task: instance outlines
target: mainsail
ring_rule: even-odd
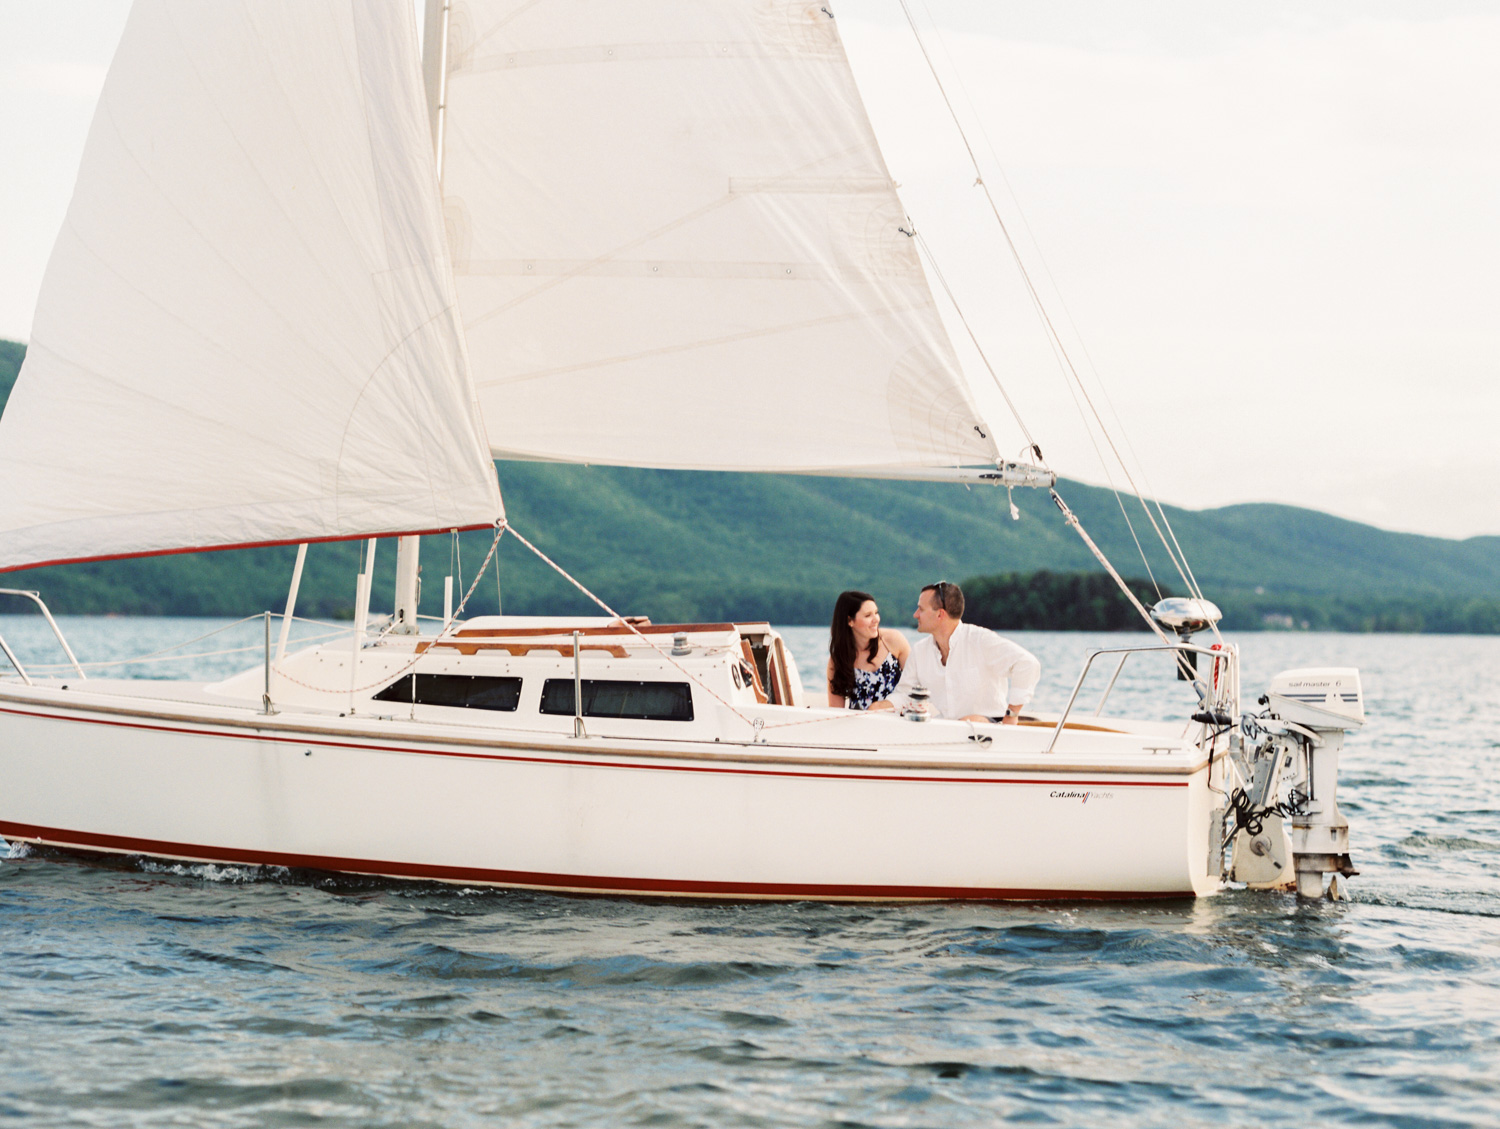
[[[91,125],[75,194],[46,273],[25,364],[0,425],[0,570],[41,563],[188,549],[468,527],[495,521],[503,512],[468,372],[439,207],[411,0],[137,0]]]
[[[998,450],[973,401],[924,276],[911,231],[854,82],[829,5],[801,0],[466,0],[452,4],[448,30],[443,161],[444,207],[473,372],[495,457],[662,467],[924,477],[960,466],[993,466]]]

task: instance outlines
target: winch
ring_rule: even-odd
[[[1337,806],[1338,762],[1346,731],[1364,725],[1363,695],[1359,672],[1356,668],[1310,668],[1284,671],[1274,677],[1261,703],[1268,708],[1261,715],[1245,715],[1231,751],[1244,785],[1232,793],[1229,816],[1234,822],[1231,878],[1259,888],[1295,888],[1300,897],[1316,898],[1324,896],[1324,874],[1355,875],[1348,851],[1348,825]],[[1339,897],[1336,878],[1327,889],[1329,897]]]

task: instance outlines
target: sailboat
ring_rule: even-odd
[[[1220,637],[1202,593],[1150,609],[1155,642],[1091,654],[1065,709],[1007,725],[862,714],[809,701],[783,638],[766,623],[643,624],[605,604],[591,617],[464,616],[465,596],[432,632],[417,619],[419,535],[482,528],[532,544],[506,520],[493,459],[935,480],[1048,489],[1081,534],[1036,446],[1009,460],[974,403],[846,58],[831,5],[793,0],[655,0],[652,4],[429,0],[421,45],[410,0],[137,0],[103,88],[70,206],[45,276],[26,361],[0,425],[0,569],[278,543],[302,546],[278,638],[266,613],[264,662],[213,684],[34,674],[0,639],[0,836],[70,850],[597,894],[742,899],[1053,899],[1205,896],[1233,880],[1321,897],[1328,874],[1349,873],[1348,828],[1335,803],[1339,747],[1365,715],[1357,670],[1336,668],[1278,674],[1259,713],[1242,708],[1237,645]],[[351,637],[288,652],[286,636],[308,543],[366,541]],[[1113,717],[1106,700],[1128,658],[1165,651],[1197,688],[1198,708],[1172,723]],[[397,541],[397,587],[389,622],[372,630],[370,563],[381,539]],[[1077,704],[1094,668],[1115,672],[1092,713]]]

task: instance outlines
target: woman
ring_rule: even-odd
[[[868,592],[844,591],[837,599],[831,623],[830,659],[826,670],[829,706],[865,710],[891,696],[910,653],[910,645],[901,633],[893,629],[881,629],[878,607]]]

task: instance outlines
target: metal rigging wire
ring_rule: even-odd
[[[992,214],[1017,266],[1026,289],[1042,321],[1047,336],[1055,351],[1061,358],[1065,380],[1071,377],[1069,382],[1070,392],[1076,386],[1075,400],[1080,393],[1099,430],[1130,485],[1131,491],[1136,496],[1174,567],[1191,594],[1201,599],[1202,594],[1182,549],[1159,501],[1153,494],[1152,500],[1161,516],[1159,523],[1146,501],[1145,494],[1137,484],[1128,463],[1125,459],[1070,355],[1061,335],[1051,317],[1029,272],[985,178],[977,155],[928,49],[925,40],[906,0],[899,0],[901,7],[924,59],[963,143],[976,177],[975,183],[982,189]],[[1121,509],[1147,570],[1151,573],[1150,565],[1136,535],[1132,524],[1117,491],[1115,491]],[[998,386],[999,382],[986,357],[985,363]],[[1112,412],[1119,424],[1119,415],[1112,402],[1108,401]],[[1112,480],[1107,463],[1100,455],[1105,468],[1106,476]],[[1101,391],[1108,397],[1103,382],[1099,380]],[[1009,190],[1009,185],[1001,171],[1001,178]],[[949,289],[949,296],[957,308],[957,303]],[[1090,431],[1092,442],[1092,433],[1085,416],[1086,430]],[[1097,368],[1093,368],[1096,379],[1099,379]],[[1155,584],[1154,574],[1151,574],[1153,584]],[[932,259],[930,248],[927,256]],[[1167,531],[1163,532],[1163,525],[1167,526]],[[991,145],[991,154],[993,159],[993,145]],[[965,321],[965,329],[970,329]],[[1055,279],[1052,285],[1056,290]],[[1030,234],[1029,223],[1026,228]],[[1051,280],[1050,270],[1047,275]],[[1216,626],[1213,631],[1218,634]]]

